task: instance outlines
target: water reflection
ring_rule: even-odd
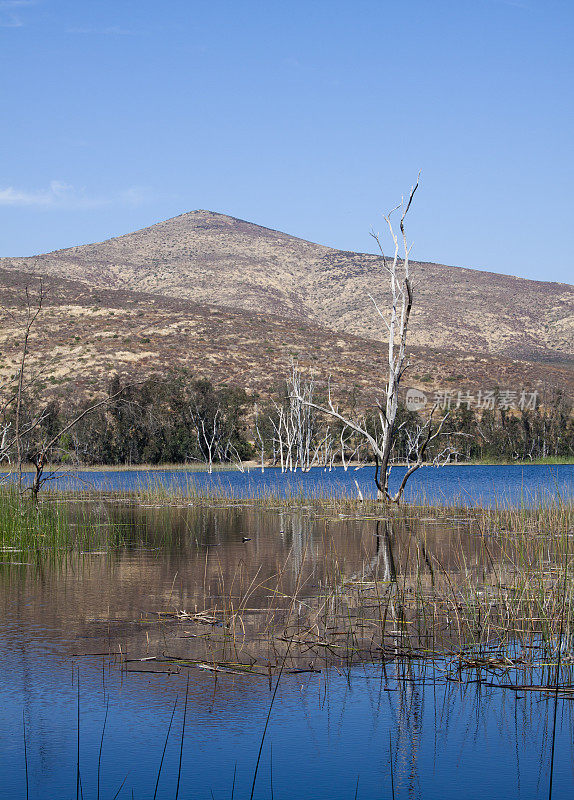
[[[317,515],[310,508],[291,512],[232,507],[147,508],[131,504],[101,503],[93,509],[90,524],[101,535],[79,553],[66,554],[61,563],[37,562],[31,566],[5,566],[0,573],[3,582],[0,598],[5,619],[12,618],[42,632],[43,642],[65,643],[72,652],[109,649],[143,658],[168,651],[180,657],[213,658],[219,643],[224,650],[217,659],[245,650],[249,660],[277,661],[284,649],[268,639],[271,626],[319,635],[344,635],[344,615],[359,621],[365,616],[352,648],[381,647],[368,612],[384,602],[386,641],[404,647],[407,628],[412,628],[420,645],[428,638],[424,620],[413,626],[413,614],[402,607],[406,595],[436,587],[435,564],[440,564],[442,582],[466,580],[471,572],[485,580],[493,570],[494,541],[487,552],[471,520],[430,522]],[[219,625],[213,627],[206,649],[206,625],[197,625],[191,618],[202,611],[233,622],[233,632]],[[335,658],[336,649],[309,647],[309,659],[345,664],[345,657]],[[111,529],[114,548],[107,547],[106,535]]]
[[[107,700],[111,709],[104,750],[103,788],[112,797],[129,771],[123,796],[151,797],[174,699],[179,699],[158,797],[175,796],[185,680],[191,676],[181,796],[229,796],[237,764],[236,796],[249,796],[255,761],[280,662],[291,639],[301,643],[290,655],[289,666],[307,670],[283,673],[263,753],[255,796],[271,797],[271,744],[275,796],[325,798],[354,797],[358,777],[358,797],[391,796],[391,780],[397,796],[426,798],[467,797],[540,796],[547,786],[553,699],[523,691],[510,694],[478,681],[457,680],[447,659],[415,659],[404,655],[409,647],[430,648],[439,626],[446,642],[457,640],[454,622],[432,616],[439,613],[427,598],[473,582],[485,586],[505,573],[498,538],[485,536],[472,519],[353,518],[301,509],[294,511],[230,507],[147,508],[126,503],[102,503],[92,509],[93,540],[88,548],[56,559],[0,567],[0,639],[5,669],[0,691],[1,757],[6,797],[26,797],[21,730],[23,710],[28,730],[32,797],[72,797],[75,783],[77,672],[80,668],[81,770],[85,796],[94,796],[98,750]],[[557,787],[564,797],[573,788],[570,701],[559,700]],[[191,668],[192,660],[256,665],[254,674]],[[195,620],[197,613],[234,621],[230,626]],[[125,661],[172,656],[172,661]],[[413,613],[422,604],[427,616]],[[76,524],[85,524],[79,508]]]

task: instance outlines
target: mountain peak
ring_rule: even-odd
[[[99,243],[75,247],[28,259],[0,259],[1,267],[72,279],[92,286],[136,291],[245,311],[278,315],[294,323],[298,321],[380,341],[386,334],[370,306],[369,295],[385,298],[388,291],[387,279],[377,256],[336,250],[231,216],[206,209],[196,209],[128,234]],[[554,360],[574,350],[573,287],[533,281],[437,264],[412,262],[413,276],[416,283],[410,343],[425,347],[439,347],[468,352],[505,353],[517,357],[527,354]]]

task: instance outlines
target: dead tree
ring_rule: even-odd
[[[233,441],[233,430],[225,410],[217,399],[214,399],[213,404],[207,406],[196,399],[189,408],[190,418],[197,441],[200,458],[207,466],[210,475],[213,471],[214,462],[232,463],[241,472],[245,471],[240,453]]]
[[[220,407],[216,408],[210,420],[207,420],[197,407],[191,411],[191,417],[194,427],[199,449],[203,459],[208,466],[208,471],[210,475],[213,470],[213,464],[219,453],[220,440],[222,423],[222,415]]]
[[[396,493],[390,493],[389,482],[392,466],[393,450],[398,430],[397,415],[401,381],[409,364],[406,350],[408,330],[414,298],[409,259],[412,246],[408,244],[405,227],[405,219],[411,207],[419,182],[419,178],[412,188],[407,200],[394,208],[390,213],[384,216],[394,247],[392,260],[385,255],[380,236],[372,233],[380,252],[383,271],[389,281],[390,299],[388,309],[381,308],[374,297],[368,295],[386,331],[388,364],[385,387],[381,398],[376,401],[375,418],[375,430],[369,430],[364,418],[352,419],[340,412],[333,400],[329,383],[327,405],[319,405],[307,399],[295,388],[295,396],[299,402],[306,404],[335,418],[357,434],[370,448],[376,465],[375,478],[379,498],[389,502],[400,502],[408,479],[422,465],[429,446],[441,433],[446,416],[441,420],[435,430],[433,422],[434,409],[418,435],[413,440],[413,449],[407,471]],[[401,214],[399,223],[400,239],[393,226],[392,215],[400,210]],[[401,244],[403,253],[400,258]]]
[[[264,473],[265,463],[265,442],[262,434],[259,427],[259,410],[257,404],[255,404],[254,409],[255,420],[254,421],[255,430],[259,447],[260,457],[261,472]]]
[[[276,413],[269,418],[273,431],[274,451],[279,454],[281,471],[295,471],[299,468],[304,472],[308,472],[317,462],[322,442],[317,443],[317,428],[313,400],[315,385],[314,379],[305,380],[297,364],[292,361],[289,375],[286,379],[286,396],[282,402],[272,401]]]
[[[54,472],[48,475],[44,474],[46,466],[49,462],[49,457],[51,452],[60,442],[64,436],[75,428],[81,420],[98,409],[108,405],[123,393],[128,387],[126,386],[108,397],[94,403],[85,409],[66,424],[54,435],[40,442],[31,457],[31,461],[35,468],[35,475],[30,490],[33,499],[37,502],[39,493],[43,485],[47,482],[57,477],[58,473]]]
[[[289,434],[285,419],[285,410],[282,405],[272,401],[276,412],[276,418],[271,414],[269,418],[273,429],[273,440],[274,460],[275,462],[279,456],[281,472],[285,472],[286,467],[285,450],[285,434]]]
[[[52,430],[42,436],[42,427],[49,415],[49,403],[31,414],[27,412],[25,400],[28,392],[38,387],[39,376],[45,368],[41,369],[34,374],[28,376],[28,361],[30,353],[30,340],[33,330],[43,309],[46,296],[41,280],[35,297],[27,285],[25,289],[25,308],[22,326],[22,344],[18,371],[12,381],[12,386],[2,387],[5,392],[8,387],[8,395],[0,405],[0,415],[4,418],[1,425],[0,452],[0,462],[7,461],[9,465],[15,455],[18,494],[20,496],[29,491],[36,502],[42,485],[57,476],[57,472],[45,473],[51,455],[60,445],[61,441],[66,434],[73,430],[82,419],[99,408],[108,404],[121,394],[127,386],[105,399],[96,401],[75,416],[58,430]],[[35,473],[31,486],[23,487],[23,468],[26,457],[35,466]],[[9,413],[13,414],[13,420],[6,419]]]
[[[33,433],[42,423],[44,416],[42,412],[25,419],[24,404],[25,393],[33,380],[27,377],[27,364],[30,351],[30,339],[33,329],[42,310],[46,294],[41,279],[35,297],[28,286],[25,287],[24,320],[17,319],[15,315],[8,311],[8,314],[16,324],[22,328],[22,342],[18,369],[15,375],[2,386],[2,390],[5,395],[0,405],[0,414],[2,418],[0,450],[0,462],[5,461],[11,464],[14,456],[16,468],[16,480],[19,493],[22,493],[25,444]],[[10,421],[10,414],[14,415]]]
[[[26,313],[22,345],[22,349],[17,383],[15,415],[15,425],[14,436],[17,453],[17,474],[18,490],[22,491],[23,454],[22,443],[21,415],[26,363],[29,352],[29,340],[32,329],[42,309],[44,298],[44,291],[42,281],[40,281],[37,302],[33,305],[29,287],[25,287],[26,307]]]
[[[352,460],[356,459],[360,464],[354,468],[359,469],[361,465],[361,450],[363,446],[363,442],[360,440],[358,444],[352,449],[352,443],[351,436],[346,436],[347,425],[342,425],[340,432],[341,463],[345,472],[350,468]],[[349,450],[349,459],[346,458],[346,451]]]
[[[296,454],[296,462],[295,467],[299,465],[302,471],[308,472],[315,463],[314,442],[316,429],[312,404],[315,386],[313,379],[305,381],[298,366],[292,361],[291,368],[291,374],[288,380],[288,385],[290,401],[290,419]]]

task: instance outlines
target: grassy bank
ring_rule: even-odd
[[[69,552],[80,553],[98,546],[109,548],[114,547],[121,539],[121,532],[116,525],[112,524],[105,509],[93,503],[75,502],[68,498],[57,499],[47,496],[36,506],[28,497],[21,497],[13,487],[0,487],[0,566],[40,564],[45,559],[61,558]]]

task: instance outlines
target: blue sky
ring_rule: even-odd
[[[253,0],[98,0],[0,0],[0,73],[2,120],[0,127],[0,255],[27,255],[119,235],[198,207],[222,212],[342,249],[372,251],[371,228],[383,230],[381,213],[393,206],[422,170],[421,187],[409,224],[414,257],[546,280],[571,281],[574,228],[572,221],[573,151],[574,4],[569,0],[355,0],[257,1]]]

